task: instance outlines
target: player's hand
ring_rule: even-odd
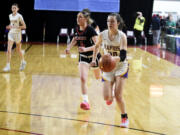
[[[118,56],[113,56],[112,59],[114,59],[116,63],[119,62],[120,62],[120,57]]]
[[[65,52],[66,54],[70,54],[70,49],[66,48]]]
[[[7,27],[5,28],[9,30],[13,28],[12,27],[11,25],[7,25],[9,26],[5,26]]]
[[[80,47],[78,48],[79,52],[86,52],[86,48],[84,47]]]
[[[112,54],[108,53],[106,55],[110,56]]]
[[[91,67],[95,67],[96,65],[96,61],[92,61],[90,64]]]

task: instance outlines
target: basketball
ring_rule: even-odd
[[[105,55],[104,55],[100,58],[99,63],[99,68],[104,72],[110,72],[116,67],[116,63],[114,59],[113,59],[111,55],[107,54]]]

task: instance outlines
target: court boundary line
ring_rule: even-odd
[[[28,48],[25,49],[26,54],[32,46],[32,45],[31,43],[28,47]]]
[[[24,131],[18,130],[8,129],[4,128],[0,128],[0,130],[4,130],[14,132],[18,133],[16,132],[28,134],[39,135],[44,135],[42,134],[31,132]]]
[[[82,122],[86,122],[94,124],[109,126],[113,127],[122,128],[118,125],[110,124],[103,123],[101,122],[97,122],[84,120],[69,118],[54,116],[45,115],[37,114],[26,113],[18,112],[3,111],[0,111],[2,113],[6,113],[19,114],[23,115],[36,116],[50,118],[59,119],[68,120]],[[167,135],[167,134],[155,132],[146,130],[139,129],[133,128],[128,128],[126,129],[134,130],[136,131],[149,133],[159,135]]]

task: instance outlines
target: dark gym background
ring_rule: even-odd
[[[3,13],[3,19],[1,19],[0,24],[0,41],[3,41],[3,36],[5,31],[5,27],[9,24],[9,20],[8,16],[11,12],[11,5],[14,3],[18,3],[20,8],[19,13],[21,13],[23,16],[27,26],[27,32],[29,39],[30,42],[39,42],[43,41],[43,29],[45,26],[45,41],[48,42],[56,42],[57,35],[59,34],[59,29],[63,27],[65,27],[69,29],[73,28],[76,24],[76,18],[77,12],[51,11],[40,11],[34,10],[34,0],[6,0],[3,5],[0,5],[4,8],[0,8],[1,13]],[[132,31],[135,20],[135,14],[137,11],[141,11],[146,19],[145,26],[145,33],[147,38],[148,36],[148,32],[151,21],[153,2],[155,0],[120,0],[120,13],[124,20],[126,25],[124,31],[127,29]],[[92,12],[92,18],[96,21],[102,31],[106,28],[106,21],[107,15],[110,13],[100,13]]]

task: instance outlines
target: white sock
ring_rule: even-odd
[[[114,88],[112,92],[112,97],[116,96],[115,95],[114,90],[115,92]]]
[[[21,63],[25,63],[25,62],[24,58],[22,61],[21,59]]]
[[[83,96],[82,94],[83,101],[88,102],[88,95],[84,94]]]
[[[10,67],[10,63],[7,63],[7,66]]]

